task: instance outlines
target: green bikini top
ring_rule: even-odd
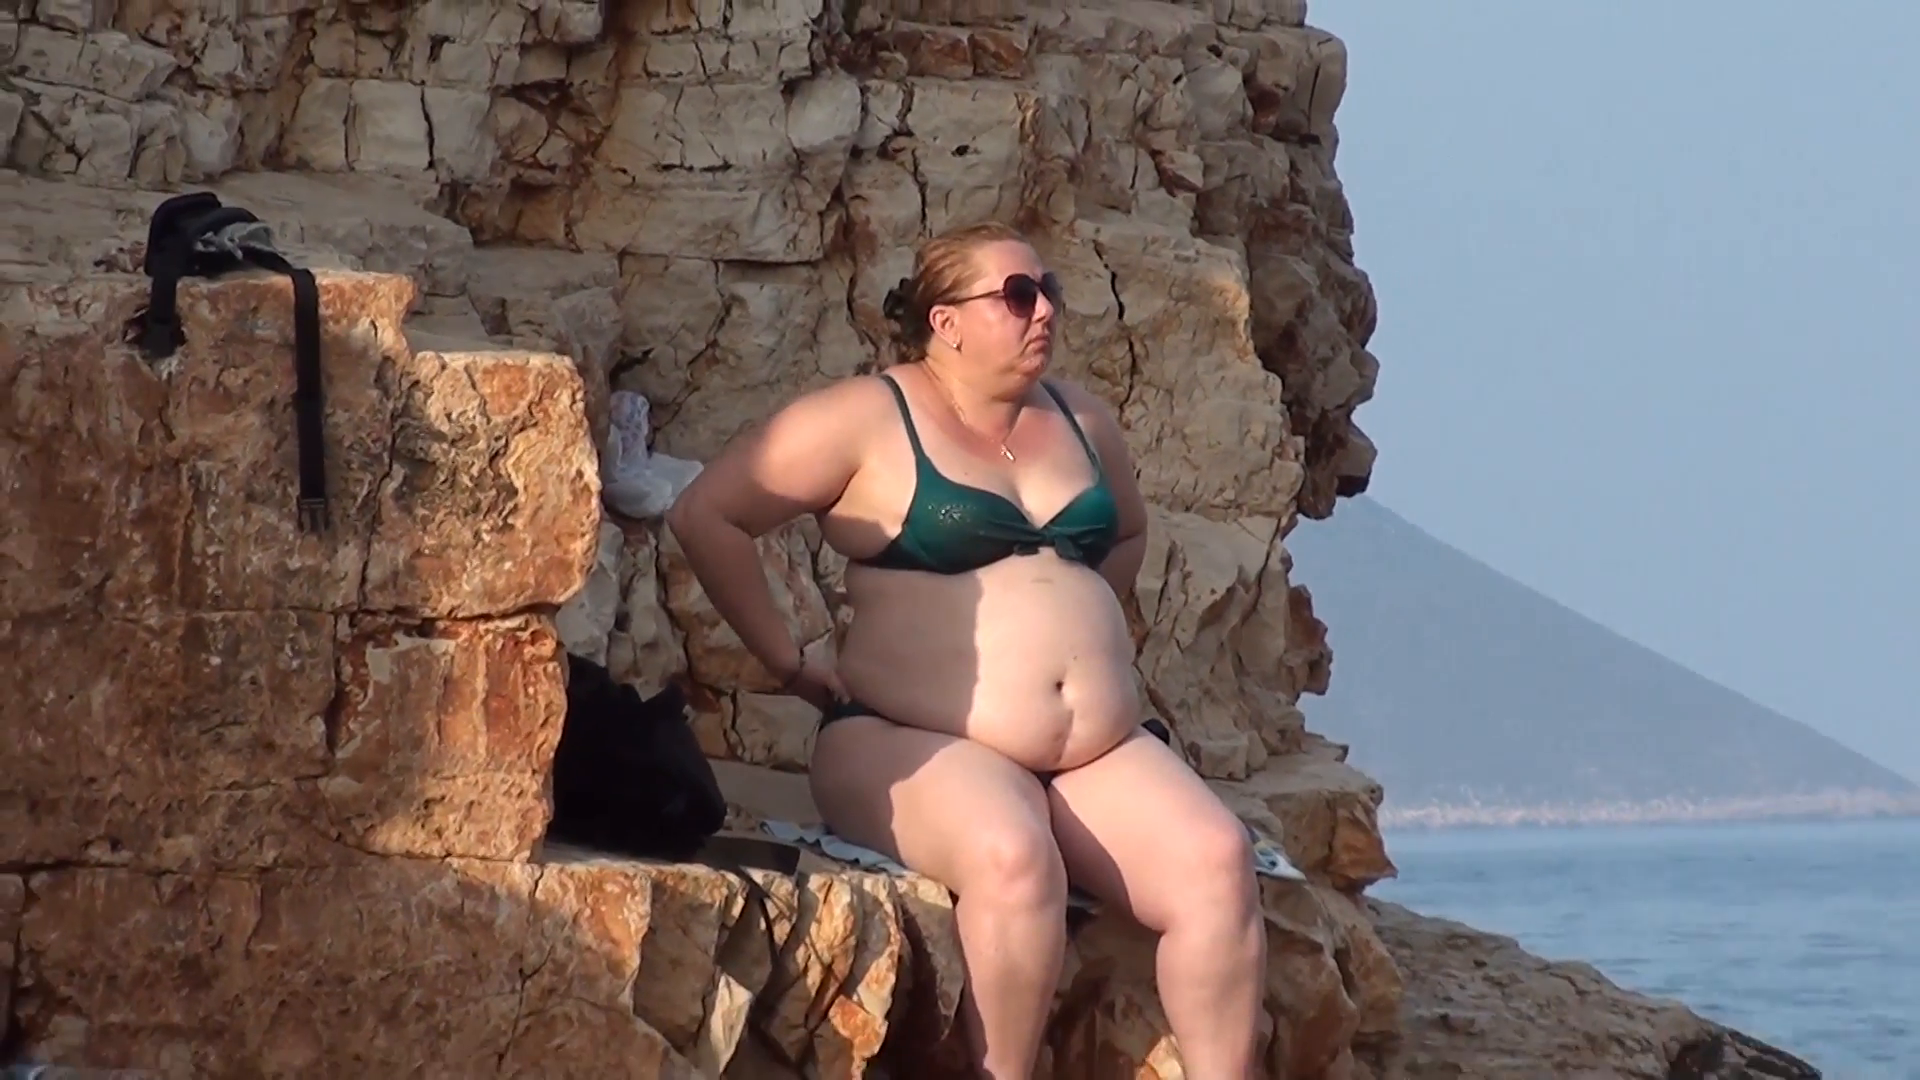
[[[915,458],[916,483],[901,531],[877,556],[855,561],[878,568],[918,570],[941,574],[962,574],[1015,555],[1030,555],[1050,546],[1063,558],[1097,568],[1114,546],[1118,530],[1118,511],[1097,454],[1069,408],[1051,385],[1042,383],[1078,437],[1095,468],[1096,480],[1045,523],[1035,526],[1016,504],[1000,494],[957,483],[941,474],[926,456],[903,391],[890,375],[883,375],[897,402]]]

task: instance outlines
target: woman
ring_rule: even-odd
[[[1093,394],[1043,377],[1056,339],[1060,285],[1016,231],[989,223],[930,240],[886,303],[904,356],[883,375],[851,378],[801,396],[710,463],[674,505],[668,521],[715,608],[784,687],[824,712],[810,766],[813,795],[829,828],[850,841],[884,852],[952,889],[969,984],[962,1015],[982,1075],[1026,1078],[1036,1059],[1063,957],[1066,898],[1070,880],[1158,933],[1157,986],[1189,1076],[1201,1080],[1252,1077],[1264,979],[1264,928],[1244,827],[1169,747],[1144,731],[1122,603],[1142,562],[1147,512],[1116,417]],[[775,607],[752,539],[802,514],[816,514],[826,542],[849,558],[845,587],[854,614],[834,661],[803,654]]]

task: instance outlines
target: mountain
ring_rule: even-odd
[[[1352,747],[1350,760],[1385,785],[1387,823],[1422,824],[1732,818],[1920,811],[1920,786],[1805,726],[1719,685],[1561,605],[1424,532],[1370,498],[1345,499],[1329,521],[1303,521],[1286,540],[1295,560],[1293,580],[1311,589],[1316,614],[1327,623],[1334,659],[1331,693],[1301,701],[1313,729]]]

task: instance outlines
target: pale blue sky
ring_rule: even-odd
[[[1379,391],[1358,417],[1381,450],[1371,494],[1429,532],[1633,639],[1833,736],[1911,777],[1920,778],[1920,423],[1920,193],[1920,2],[1843,0],[1821,6],[1772,0],[1466,0],[1317,0],[1309,20],[1346,40],[1351,58],[1337,163],[1357,220],[1356,254],[1380,296]]]

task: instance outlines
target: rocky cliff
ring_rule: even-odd
[[[1373,452],[1351,417],[1373,388],[1373,294],[1352,261],[1351,222],[1333,167],[1345,51],[1291,0],[1051,5],[818,3],[805,0],[0,1],[0,638],[9,694],[0,738],[0,1004],[7,1056],[178,1075],[854,1076],[931,1074],[960,986],[947,895],[927,882],[825,864],[761,878],[782,914],[765,937],[736,878],[714,870],[562,855],[542,847],[548,768],[562,716],[562,649],[591,654],[641,688],[686,681],[708,751],[769,788],[805,762],[812,718],[770,690],[655,523],[604,516],[598,497],[611,394],[631,389],[652,402],[657,451],[698,461],[794,391],[875,365],[881,295],[928,231],[987,216],[1024,224],[1068,285],[1063,366],[1110,401],[1126,423],[1156,517],[1134,612],[1142,689],[1192,762],[1311,879],[1269,883],[1271,1075],[1329,1080],[1401,1071],[1402,973],[1358,897],[1392,868],[1375,824],[1380,789],[1303,726],[1298,697],[1325,689],[1330,659],[1307,593],[1288,581],[1287,530],[1364,487]],[[270,221],[285,251],[321,272],[334,524],[318,537],[294,528],[289,288],[259,274],[182,285],[186,346],[157,365],[128,345],[147,212],[182,186],[208,188]],[[1062,1077],[1179,1076],[1153,996],[1148,942],[1120,919],[1102,915],[1078,929],[1054,1017],[1046,1073]],[[835,558],[804,524],[761,543],[795,632],[827,649],[844,608]]]

